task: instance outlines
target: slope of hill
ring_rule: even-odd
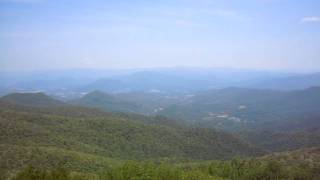
[[[288,90],[292,90],[303,89],[315,86],[320,86],[320,73],[313,73],[315,74],[297,75],[288,77],[278,78],[272,78],[251,84],[249,87],[257,88],[262,89],[269,89]]]
[[[136,92],[120,93],[110,94],[100,91],[93,91],[80,98],[68,101],[70,104],[99,108],[103,110],[114,112],[118,112],[133,113],[148,115],[155,115],[165,107],[179,102],[183,102],[184,99],[186,99],[187,95],[175,95],[163,93],[151,92]]]
[[[4,96],[0,98],[0,101],[3,101],[8,102],[12,104],[24,105],[29,106],[40,107],[59,106],[66,104],[64,103],[63,102],[52,98],[43,93],[13,93]]]
[[[136,120],[129,115],[114,114],[110,113],[102,117],[97,117],[91,116],[89,118],[56,114],[51,111],[45,111],[34,108],[24,111],[1,105],[0,112],[0,132],[1,152],[0,163],[3,169],[17,169],[27,165],[42,165],[45,167],[49,167],[60,164],[73,170],[82,171],[89,171],[101,169],[106,165],[123,160],[134,159],[180,158],[197,159],[228,159],[236,155],[241,156],[248,156],[262,154],[261,150],[229,134],[210,129],[196,128],[190,128],[182,126],[159,125],[162,123],[144,123]],[[149,121],[154,121],[151,117]]]
[[[216,87],[226,87],[226,80],[218,78],[216,78],[214,73],[201,73],[201,71],[194,72],[192,71],[176,71],[172,70],[164,71],[158,71],[154,70],[152,71],[141,71],[123,76],[118,77],[106,78],[102,78],[80,89],[83,91],[91,91],[96,89],[108,92],[129,92],[142,91],[144,92],[153,91],[177,93],[182,93],[195,91],[204,90]]]
[[[69,102],[73,104],[85,106],[99,108],[107,111],[120,112],[137,112],[135,113],[141,112],[142,114],[142,108],[141,106],[137,104],[109,94],[99,91],[94,91],[90,93],[89,93],[82,97],[71,101]]]
[[[288,166],[293,165],[293,164],[296,165],[300,164],[300,165],[305,167],[308,166],[313,167],[318,166],[318,168],[320,167],[320,147],[315,147],[311,148],[305,148],[293,151],[288,151],[276,153],[269,154],[261,157],[258,159],[263,159],[279,161],[283,163]],[[315,170],[319,172],[318,173],[320,175],[319,173],[320,171],[318,171],[320,169],[314,169]]]
[[[188,180],[229,180],[233,179],[242,180],[255,180],[259,179],[278,180],[290,179],[295,180],[318,180],[320,177],[320,153],[319,148],[312,148],[310,149],[302,149],[297,151],[277,153],[258,158],[250,159],[243,159],[235,158],[230,161],[206,161],[174,163],[162,162],[161,163],[152,161],[144,162],[133,162],[133,161],[122,163],[119,165],[107,168],[101,173],[88,174],[84,173],[70,173],[70,169],[64,169],[60,167],[51,169],[43,168],[36,168],[32,167],[26,168],[17,173],[13,177],[17,180],[34,179],[34,177],[47,177],[45,179],[60,179],[69,180],[80,179],[84,180],[97,179],[114,179],[118,180],[137,179],[157,179]]]
[[[291,132],[287,132],[267,130],[257,130],[249,132],[242,132],[242,138],[268,151],[273,152],[279,152],[299,149],[302,148],[308,148],[320,146],[320,128],[316,129],[313,129],[303,130]]]
[[[197,94],[183,102],[164,109],[161,114],[172,117],[197,121],[208,121],[221,123],[226,122],[231,122],[236,124],[245,125],[275,121],[273,122],[287,120],[291,118],[296,118],[308,115],[320,116],[320,88],[315,87],[302,90],[284,92],[282,91],[263,90],[236,88],[230,88],[218,90],[213,90]]]

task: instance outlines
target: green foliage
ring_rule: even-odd
[[[0,102],[0,179],[29,180],[44,180],[48,179],[67,180],[81,179],[86,180],[137,180],[164,180],[168,179],[187,180],[227,179],[234,180],[315,180],[320,178],[320,166],[319,149],[316,148],[294,152],[281,153],[250,160],[241,158],[251,156],[256,156],[262,154],[261,150],[249,144],[230,134],[206,128],[195,128],[185,126],[162,117],[150,117],[128,114],[107,113],[94,109],[65,105],[36,108],[16,105]],[[235,156],[242,157],[227,161],[203,161],[216,159],[225,160]]]
[[[240,133],[242,134],[242,138],[266,150],[273,152],[279,152],[283,151],[294,150],[304,148],[317,147],[320,143],[320,129],[315,128],[313,129],[305,130],[294,132],[286,132],[264,131],[259,130],[253,131]],[[290,122],[293,123],[295,122]]]
[[[139,105],[135,103],[127,101],[119,97],[102,92],[98,91],[94,91],[90,93],[89,93],[82,97],[78,99],[71,101],[70,102],[70,103],[91,107],[99,108],[107,111],[118,112],[141,112],[142,106]]]
[[[240,88],[229,88],[217,90],[212,90],[196,93],[192,97],[188,98],[184,101],[166,107],[159,113],[168,117],[186,120],[190,121],[201,127],[210,127],[217,128],[233,132],[238,132],[242,130],[255,130],[260,128],[270,130],[282,131],[303,130],[316,128],[320,128],[318,121],[320,115],[319,111],[320,93],[320,88],[316,87],[302,90],[283,92],[285,91],[264,90]],[[306,139],[305,143],[309,142]]]
[[[14,108],[0,105],[0,163],[3,169],[15,170],[28,165],[36,166],[37,165],[48,168],[60,165],[73,171],[90,172],[101,170],[108,164],[114,165],[123,160],[139,160],[168,158],[173,159],[196,159],[200,160],[221,159],[229,159],[236,155],[245,157],[261,153],[260,150],[252,146],[229,134],[210,129],[198,128],[192,128],[175,124],[171,126],[172,123],[167,122],[163,123],[166,119],[158,117],[153,118],[142,116],[144,120],[136,120],[141,118],[130,114],[121,114],[107,113],[102,116],[94,116],[95,111],[91,114],[89,109],[85,109],[84,114],[89,112],[89,116],[71,116],[67,113],[62,112],[56,112],[56,108],[45,108],[49,111],[44,111],[40,108],[33,108],[25,109],[18,107]],[[81,114],[81,108],[74,110]]]
[[[1,101],[8,102],[15,104],[25,105],[28,106],[40,107],[57,106],[61,106],[66,104],[62,102],[54,99],[50,97],[43,93],[13,93],[8,95],[7,95],[0,98]]]
[[[29,167],[18,173],[17,174],[13,179],[14,180],[66,180],[70,179],[70,172],[67,171],[67,170],[60,168],[54,169],[49,171],[32,167]]]
[[[287,166],[276,161],[234,159],[230,161],[215,161],[207,163],[183,164],[178,165],[176,164],[145,162],[136,162],[132,161],[122,164],[124,165],[108,168],[101,173],[96,175],[84,174],[73,174],[64,169],[43,170],[29,167],[21,171],[15,175],[14,180],[61,180],[68,180],[79,179],[88,180],[92,179],[97,180],[315,180],[320,178],[320,174],[312,168],[304,167],[295,165]]]

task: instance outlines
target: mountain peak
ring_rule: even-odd
[[[115,98],[114,96],[102,91],[98,90],[95,90],[86,94],[81,98],[85,98],[83,99],[88,98],[101,98],[106,99],[104,98],[111,99]]]

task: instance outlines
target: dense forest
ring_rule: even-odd
[[[0,138],[1,142],[0,149],[1,179],[21,179],[175,179],[319,179],[320,158],[318,148],[301,149],[319,146],[318,131],[298,132],[272,132],[247,129],[236,133],[229,133],[218,128],[205,127],[161,115],[147,116],[141,114],[106,111],[99,109],[69,104],[52,98],[42,93],[31,93],[21,94],[17,93],[5,96],[0,99]],[[121,108],[121,103],[126,101],[119,101],[112,97],[117,106]],[[106,95],[102,93],[94,92],[94,96]],[[287,151],[282,153],[273,153],[278,151]],[[123,107],[128,108],[127,103]],[[295,151],[287,150],[302,149]],[[101,98],[102,103],[105,98]]]
[[[79,179],[88,180],[126,180],[130,179],[157,180],[166,180],[170,179],[177,180],[229,180],[259,180],[263,179],[270,180],[275,179],[282,180],[317,180],[320,176],[320,166],[314,166],[309,163],[307,167],[305,164],[297,164],[289,166],[286,166],[277,161],[269,160],[250,160],[234,159],[230,161],[215,161],[199,163],[190,163],[170,164],[162,162],[155,163],[153,162],[126,162],[119,166],[109,167],[97,174],[72,173],[69,171],[60,167],[49,170],[31,167],[27,167],[13,176],[12,179],[19,180],[40,180],[44,179],[73,180]]]

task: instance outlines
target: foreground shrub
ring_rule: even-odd
[[[25,169],[16,174],[13,180],[315,180],[320,179],[319,167],[311,167],[295,165],[286,166],[276,161],[250,160],[235,159],[231,161],[214,161],[210,163],[205,162],[189,164],[172,164],[164,163],[142,162],[128,162],[117,167],[112,167],[103,171],[102,173],[96,175],[84,174],[74,174],[62,168],[58,168],[50,170],[45,170],[37,168],[31,167]]]

